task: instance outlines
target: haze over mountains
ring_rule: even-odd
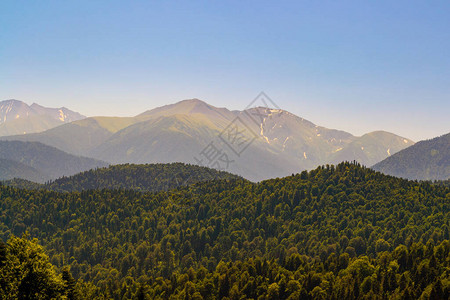
[[[69,154],[50,146],[37,142],[7,141],[0,141],[0,180],[6,180],[14,178],[21,178],[41,183],[64,176],[69,176],[80,172],[99,167],[106,167],[108,163],[90,158],[80,157]]]
[[[365,165],[370,166],[401,150],[414,144],[411,140],[383,131],[372,132],[359,137],[343,131],[322,127],[281,109],[273,109],[265,107],[255,107],[242,111],[231,111],[225,108],[218,108],[197,99],[191,99],[153,109],[133,117],[91,117],[66,124],[38,133],[16,135],[1,138],[9,140],[37,141],[57,148],[74,155],[90,157],[115,164],[122,163],[161,163],[170,162],[201,163],[205,166],[222,168],[251,180],[258,180],[289,175],[324,164],[356,160]],[[206,151],[218,150],[222,159],[211,161],[205,156]]]
[[[85,118],[86,117],[76,112],[74,112],[64,107],[58,108],[47,108],[35,103],[29,105],[21,101],[12,99],[13,100],[0,101],[0,136],[32,133],[44,131],[58,126],[67,123]]]
[[[373,169],[391,175],[408,179],[427,180],[445,180],[450,179],[450,133],[429,140],[421,141],[412,146],[397,153],[389,157],[373,166]]]
[[[0,158],[0,180],[10,180],[15,178],[19,178],[28,180],[34,182],[41,182],[49,179],[34,168],[20,162],[12,160]]]

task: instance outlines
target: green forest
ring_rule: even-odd
[[[132,164],[114,165],[103,168],[98,168],[87,171],[68,177],[65,176],[58,179],[41,184],[22,179],[15,179],[4,181],[5,185],[21,188],[30,189],[43,189],[64,192],[91,190],[100,189],[128,189],[140,191],[160,191],[173,189],[180,186],[184,186],[199,182],[221,179],[238,179],[242,177],[230,173],[200,166],[181,163],[173,163],[165,164],[159,163],[157,164]]]
[[[336,166],[322,166],[312,171],[256,183],[234,177],[199,182],[185,186],[173,186],[170,190],[146,188],[149,192],[122,188],[114,189],[103,188],[61,193],[44,189],[29,190],[8,186],[0,186],[0,236],[4,242],[0,248],[0,272],[1,298],[22,299],[324,299],[448,299],[450,295],[450,189],[447,185],[410,181],[384,175],[354,163],[342,163]],[[71,191],[79,189],[72,183]],[[161,175],[165,179],[173,176]]]

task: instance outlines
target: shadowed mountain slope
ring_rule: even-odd
[[[446,180],[450,179],[450,133],[432,139],[418,142],[415,145],[403,150],[380,162],[374,165],[373,169],[387,174],[409,179],[428,180]]]
[[[105,162],[89,158],[75,156],[64,152],[58,149],[40,143],[34,142],[8,141],[0,141],[0,159],[16,162],[28,167],[28,172],[31,169],[38,171],[30,176],[24,176],[23,171],[12,174],[12,172],[0,174],[0,178],[11,178],[18,177],[39,182],[43,182],[63,176],[68,176],[87,170],[98,167],[103,167],[107,165]],[[39,178],[35,177],[39,174]]]

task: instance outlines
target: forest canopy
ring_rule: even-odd
[[[215,299],[219,298],[288,299],[347,299],[362,298],[445,299],[450,293],[450,247],[449,240],[450,190],[447,186],[406,180],[384,175],[354,163],[342,163],[336,166],[323,166],[311,171],[283,178],[254,183],[241,179],[214,180],[154,193],[125,190],[93,190],[65,193],[43,190],[27,190],[1,186],[0,236],[4,240],[27,232],[45,247],[50,262],[59,270],[68,267],[74,279],[91,284],[91,293],[113,299],[156,298]]]
[[[227,172],[199,166],[180,163],[175,163],[165,164],[160,163],[156,164],[133,164],[113,165],[108,167],[89,170],[69,177],[64,177],[42,184],[36,183],[21,179],[15,179],[4,181],[5,185],[21,188],[30,189],[43,189],[65,192],[101,189],[130,189],[140,191],[152,191],[154,192],[173,189],[182,186],[193,184],[199,182],[222,179],[238,179],[242,177]]]

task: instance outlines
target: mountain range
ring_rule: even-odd
[[[85,118],[85,116],[70,110],[64,107],[58,108],[47,108],[35,103],[29,105],[22,101],[12,99],[11,100],[0,101],[0,136],[4,136],[40,132],[56,127],[60,125]]]
[[[265,107],[254,107],[241,111],[231,111],[225,108],[218,108],[197,99],[190,99],[150,110],[133,117],[90,117],[49,129],[43,132],[2,137],[2,139],[40,142],[57,148],[73,155],[90,157],[114,164],[131,163],[156,163],[179,162],[190,163],[222,169],[255,181],[270,178],[284,176],[321,165],[355,160],[367,166],[371,166],[397,152],[414,144],[412,140],[382,131],[372,132],[359,137],[343,131],[322,127],[284,110]]]
[[[450,133],[429,140],[421,141],[412,146],[397,153],[374,165],[372,169],[391,175],[408,179],[423,180],[445,180],[450,179]]]

